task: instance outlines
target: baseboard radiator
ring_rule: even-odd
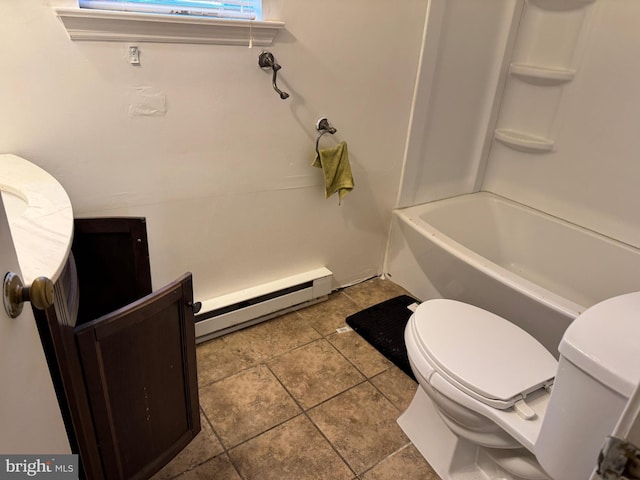
[[[326,300],[332,288],[332,272],[324,267],[314,270],[287,277],[250,288],[202,301],[202,307],[200,313],[195,317],[196,342],[200,343],[225,334],[272,318],[276,316]]]

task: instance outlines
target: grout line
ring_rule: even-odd
[[[382,459],[378,462],[367,469],[360,474],[362,476],[364,475],[392,457],[399,453],[403,450],[411,446],[412,444],[410,441],[395,451],[391,453]]]
[[[257,360],[256,362],[236,370],[229,374],[220,377],[207,383],[198,385],[198,388],[201,389],[232,377],[238,374],[264,364],[270,362],[294,351],[309,345],[314,342],[324,338],[321,333],[314,329],[320,337],[312,339],[305,343],[302,343],[282,352],[264,359]]]
[[[367,382],[366,376],[362,375],[365,379],[340,392],[335,394],[319,403],[307,408],[306,408],[297,400],[293,394],[273,371],[267,366],[271,372],[285,390],[299,407],[304,415],[322,437],[328,443],[331,448],[338,456],[355,476],[355,480],[360,478],[358,474],[346,459],[339,451],[332,441],[328,438],[320,428],[314,421],[309,414],[310,411],[317,408],[343,394]],[[335,349],[331,343],[324,337],[322,338],[325,340]]]
[[[303,413],[309,421],[313,426],[325,440],[336,454],[343,462],[347,467],[355,476],[355,478],[359,478],[358,474],[350,464],[338,450],[331,440],[329,439],[308,414],[308,411],[306,411]]]
[[[241,480],[245,480],[245,476],[242,473],[239,467],[232,457],[228,451],[225,452],[229,460],[229,461],[235,470]]]
[[[202,406],[203,405],[199,405],[199,409],[202,415],[205,419],[205,420],[213,432],[215,437],[219,440],[221,445],[224,449],[224,446],[218,433],[215,429],[212,423],[209,419],[207,415]]]
[[[285,390],[287,392],[302,411],[301,415],[304,415],[315,429],[344,463],[357,479],[358,477],[357,472],[355,471],[343,456],[337,449],[333,443],[316,424],[310,416],[309,411],[321,405],[355,387],[355,385],[311,407],[305,408],[294,396],[287,388],[277,375],[267,366],[271,372]]]
[[[212,423],[209,419],[208,416],[201,405],[200,408],[202,414],[209,425],[214,435],[224,451],[216,455],[198,465],[199,466],[212,460],[222,455],[226,455],[229,461],[238,474],[241,479],[244,479],[238,467],[229,454],[229,450],[223,441],[223,440],[219,433],[217,432]]]

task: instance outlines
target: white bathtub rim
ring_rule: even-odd
[[[405,224],[430,240],[448,253],[460,259],[479,271],[514,290],[536,300],[536,301],[557,312],[570,317],[575,318],[587,308],[550,291],[528,280],[485,258],[451,238],[439,230],[430,226],[424,221],[417,221],[406,213],[407,208],[393,211]]]
[[[509,204],[512,207],[526,212],[533,215],[544,218],[564,224],[568,228],[578,231],[583,234],[596,238],[606,243],[615,245],[618,248],[638,252],[639,247],[630,243],[626,242],[570,221],[566,219],[538,209],[501,195],[486,190],[483,190],[472,193],[462,194],[412,206],[395,209],[398,213],[429,206],[436,203],[445,201],[454,203],[466,201],[464,199],[473,196],[484,197],[492,200]]]

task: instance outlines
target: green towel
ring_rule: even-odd
[[[354,187],[354,183],[348,156],[348,150],[346,142],[342,141],[336,147],[319,150],[319,155],[316,155],[312,165],[323,169],[325,180],[325,194],[327,199],[338,191],[339,201],[340,205],[342,200]]]

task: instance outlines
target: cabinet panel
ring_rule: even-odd
[[[145,218],[137,217],[105,217],[74,219],[74,236],[72,251],[76,261],[78,281],[80,285],[80,302],[78,316],[78,324],[93,320],[128,304],[152,292],[148,242]]]
[[[129,305],[76,328],[76,335],[97,437],[107,479],[127,479],[146,478],[161,467],[186,445],[200,430],[196,368],[194,320],[192,306],[192,281],[190,273],[185,275],[177,281]]]

